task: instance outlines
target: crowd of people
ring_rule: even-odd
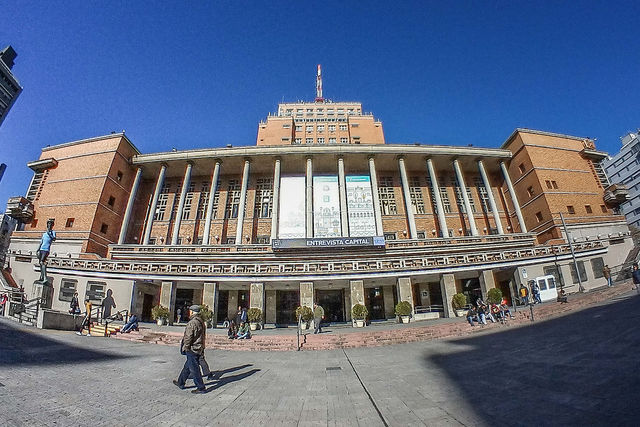
[[[250,339],[251,337],[250,329],[248,323],[248,317],[246,308],[239,306],[236,314],[234,318],[230,320],[227,318],[223,324],[223,326],[228,328],[227,334],[229,339]]]
[[[503,322],[510,318],[514,317],[511,312],[508,305],[507,300],[503,298],[499,304],[492,303],[488,304],[483,301],[482,298],[477,298],[475,305],[471,306],[467,312],[466,318],[471,326],[475,326],[474,321],[482,325],[486,325],[489,319],[493,324],[497,321]]]

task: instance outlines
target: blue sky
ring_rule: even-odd
[[[0,28],[0,45],[12,44],[18,53],[13,71],[25,89],[0,129],[0,161],[9,164],[0,186],[0,206],[4,207],[8,196],[24,194],[32,174],[25,164],[39,157],[41,147],[124,130],[142,152],[221,146],[255,145],[258,123],[283,100],[314,99],[316,63],[323,65],[325,97],[338,101],[358,101],[383,122],[386,141],[499,147],[517,126],[597,138],[597,148],[613,153],[618,150],[620,136],[640,126],[640,72],[639,27],[640,2],[488,2],[360,2],[334,1],[205,2],[45,1],[27,2],[11,0],[3,2],[3,22]]]

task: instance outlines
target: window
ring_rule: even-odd
[[[227,201],[225,211],[225,218],[237,218],[238,214],[239,205],[240,197],[241,190],[239,180],[233,179],[229,181],[228,186]]]
[[[101,303],[105,296],[106,283],[104,282],[92,281],[88,281],[86,290],[85,301],[88,297],[91,302]]]
[[[74,218],[67,218],[65,226],[66,228],[70,228],[73,227],[74,222]]]
[[[123,177],[123,172],[121,171],[117,171],[117,181],[120,182],[122,181]]]
[[[341,137],[340,139],[340,143],[343,144],[347,144],[348,142],[348,138],[346,137]]]
[[[306,126],[306,131],[309,132],[313,132],[313,125],[310,125]]]
[[[265,218],[270,218],[272,214],[272,190],[273,192],[272,178],[258,178],[257,181],[255,198],[254,217]]]
[[[114,207],[115,202],[115,198],[114,196],[110,196],[108,200],[108,205],[112,207]]]
[[[393,177],[381,177],[378,190],[379,194],[380,203],[383,215],[397,215],[397,209],[394,192],[393,181]]]
[[[154,214],[154,221],[157,220],[163,220],[164,218],[165,213],[168,199],[168,194],[164,193],[159,195],[158,202],[156,206],[156,210]]]
[[[418,231],[417,234],[417,238],[420,239],[426,239],[426,232],[424,231]]]
[[[284,123],[283,126],[283,128],[289,128],[292,126],[288,123]]]
[[[585,266],[583,261],[577,261],[578,267],[579,272],[581,281],[585,281],[587,280],[587,276]],[[577,284],[578,282],[578,275],[577,277],[575,266],[573,262],[569,263],[571,271],[572,283]]]
[[[342,131],[347,131],[347,125],[339,125],[339,130]]]
[[[605,205],[600,205],[600,206],[602,213],[607,213],[607,209]]]
[[[306,138],[306,144],[312,144],[313,142],[313,138]]]
[[[63,278],[61,281],[60,287],[59,300],[64,301],[70,302],[77,288],[77,280],[73,279]]]
[[[302,143],[302,138],[295,138],[294,143],[294,144],[299,145]]]
[[[206,215],[207,205],[208,207],[209,191],[209,185],[207,182],[203,182],[202,185],[199,197],[196,218],[199,219],[204,219]]]
[[[569,214],[575,214],[575,208],[572,206],[567,206],[567,210]]]
[[[336,126],[334,125],[328,125],[328,129],[330,132],[334,132],[336,130]]]
[[[521,163],[518,167],[519,170],[521,175],[524,174],[525,170],[525,167],[523,163]]]
[[[324,125],[318,125],[317,130],[319,132],[324,132]]]
[[[553,180],[552,179],[551,183],[554,189],[558,189],[559,188],[557,182]]]
[[[591,206],[589,205],[585,205],[585,210],[587,213],[591,213],[593,212]]]
[[[420,185],[420,181],[419,177],[411,177],[410,179],[409,186],[411,202],[412,209],[414,214],[424,214],[425,210],[424,201],[422,191]]]
[[[257,236],[256,239],[256,243],[259,244],[269,244],[270,240],[270,236]]]
[[[235,237],[231,237],[226,239],[226,244],[233,245],[235,244]]]
[[[546,187],[549,189],[550,189],[554,188],[552,186],[552,184],[550,180],[545,180]]]
[[[553,275],[555,279],[555,282],[560,282],[560,278],[558,268],[555,267],[557,266],[547,266],[543,268],[543,274],[546,275]]]
[[[156,238],[154,237],[155,238],[150,238],[149,241],[149,245],[156,245]]]
[[[358,123],[354,123],[351,125],[352,127],[353,128],[359,127],[359,124]]]
[[[302,131],[302,125],[296,125],[295,127],[295,131]]]
[[[535,192],[534,191],[533,186],[530,186],[527,188],[527,192],[529,196],[530,197],[534,196]]]
[[[484,186],[484,182],[481,178],[475,177],[475,183],[479,196],[481,204],[481,208],[483,212],[487,213],[489,210],[488,193],[486,187]]]
[[[325,138],[323,137],[319,137],[318,140],[318,144],[324,144],[325,142]]]
[[[456,200],[458,206],[459,212],[466,213],[462,191],[456,180],[449,183],[455,188]],[[472,212],[476,214],[476,208],[472,197],[470,188],[466,188],[466,193]]]
[[[596,279],[604,277],[603,271],[604,267],[604,262],[603,258],[599,257],[600,258],[595,258],[590,260],[593,273],[594,273],[594,278]]]
[[[283,137],[282,136],[281,141],[286,142],[287,142],[291,139],[288,137]]]
[[[336,144],[336,139],[335,137],[331,137],[330,139],[329,137],[329,144]]]
[[[536,213],[535,216],[537,220],[537,222],[542,222],[543,218],[542,214],[540,211]]]
[[[104,223],[102,223],[100,230],[100,231],[102,234],[106,234],[108,230],[108,224]]]
[[[384,239],[387,240],[396,240],[396,233],[384,233]]]
[[[193,200],[193,195],[194,195],[192,191],[189,191],[186,195],[181,218],[183,220],[187,220],[190,218],[191,208]]]
[[[444,212],[447,213],[451,213],[452,211],[451,205],[447,189],[444,185],[440,185],[442,186],[439,186],[440,197],[442,202]],[[440,183],[442,183],[446,182],[445,178],[441,175],[438,179]]]

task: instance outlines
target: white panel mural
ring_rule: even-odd
[[[280,179],[279,215],[278,238],[282,239],[297,238],[302,238],[306,237],[305,218],[305,176],[287,176]]]
[[[313,176],[313,203],[314,225],[314,232],[313,236],[317,238],[322,237],[337,237],[341,236],[340,216],[340,209],[338,183],[338,176]]]
[[[376,228],[370,175],[355,175],[353,176],[346,176],[346,183],[349,229],[349,236],[353,237],[376,236]]]

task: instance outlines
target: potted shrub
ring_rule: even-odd
[[[412,308],[411,304],[407,301],[400,301],[395,307],[395,314],[400,317],[402,323],[409,323],[411,312],[412,314]]]
[[[158,306],[153,307],[151,311],[152,319],[156,320],[157,324],[161,326],[162,325],[167,322],[168,319],[170,315],[169,309],[160,305],[156,305]]]
[[[301,319],[301,329],[305,330],[308,329],[308,323],[313,317],[313,312],[310,307],[306,306],[301,306],[297,307],[295,312],[296,316],[296,320]]]
[[[250,330],[254,331],[256,330],[258,325],[262,320],[262,313],[261,309],[257,308],[253,307],[255,308],[250,308],[247,313],[247,317],[250,325]]]
[[[365,320],[368,314],[368,310],[367,310],[366,306],[365,306],[361,304],[355,304],[352,308],[352,317],[355,321],[356,327],[363,327],[364,325]]]
[[[500,304],[502,300],[502,292],[500,289],[496,288],[491,288],[487,293],[487,302],[490,304]]]
[[[452,301],[452,306],[455,311],[457,317],[463,317],[465,313],[464,312],[464,308],[467,303],[467,299],[465,295],[462,293],[458,293],[453,296]]]
[[[208,305],[201,305],[200,314],[201,317],[209,329],[213,326],[213,317],[214,313],[209,309]]]

